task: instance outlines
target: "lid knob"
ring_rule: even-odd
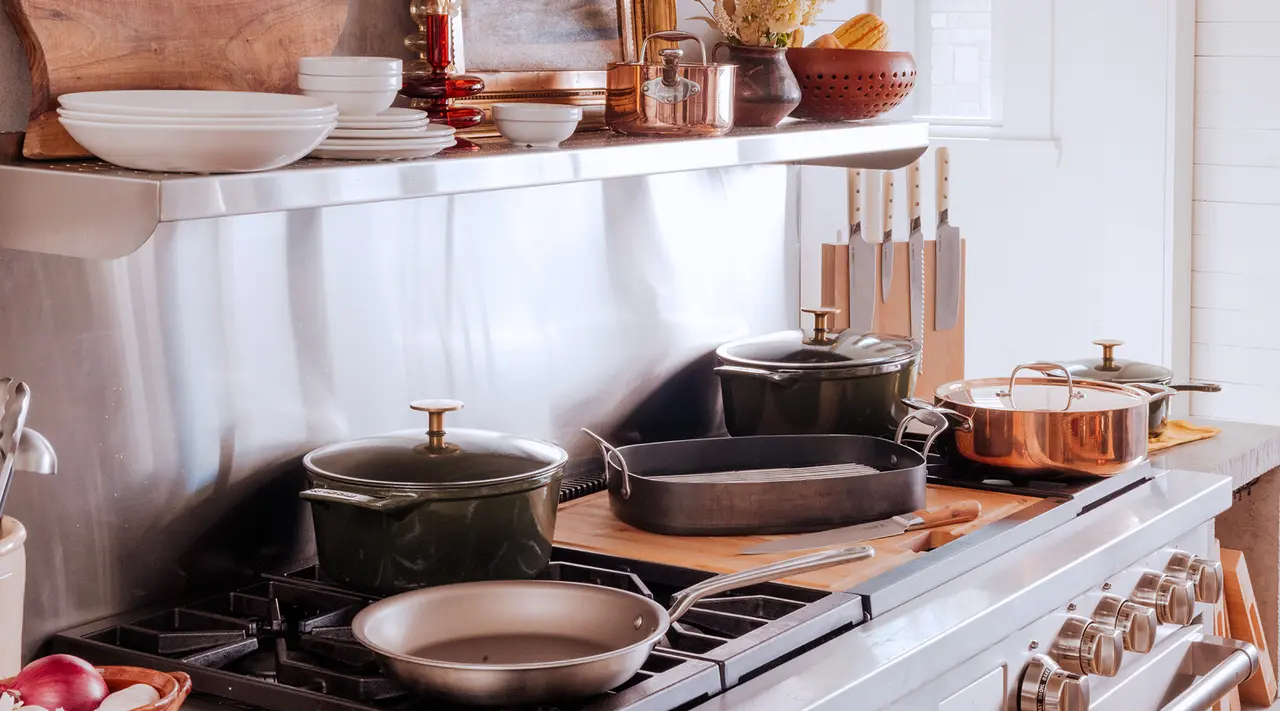
[[[840,313],[841,309],[830,307],[823,307],[819,308],[801,308],[802,312],[814,315],[814,325],[812,342],[820,344],[829,342],[828,335],[830,331],[830,319],[836,314]]]
[[[1102,347],[1103,351],[1103,361],[1100,369],[1105,370],[1115,370],[1114,359],[1114,348],[1124,345],[1124,341],[1112,339],[1098,339],[1093,341],[1094,344]]]
[[[460,410],[465,406],[461,400],[447,399],[425,399],[411,402],[409,407],[413,410],[427,412],[429,416],[428,431],[428,446],[433,450],[444,448],[444,413]]]

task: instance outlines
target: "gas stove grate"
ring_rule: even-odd
[[[128,664],[191,673],[196,692],[274,711],[293,711],[301,706],[318,711],[451,711],[458,706],[413,698],[381,674],[373,655],[353,639],[349,625],[355,614],[375,597],[345,590],[325,579],[316,565],[281,575],[265,576],[261,582],[224,594],[203,597],[183,606],[145,614],[123,615],[60,634],[53,640],[53,650],[74,653],[100,664]],[[640,673],[608,694],[583,701],[539,707],[538,711],[669,711],[718,693],[758,670],[801,652],[828,635],[863,620],[859,597],[766,583],[701,602],[667,634],[671,647],[653,651]],[[666,603],[673,593],[709,575],[703,572],[560,549],[544,577],[620,588]]]

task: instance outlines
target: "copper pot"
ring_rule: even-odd
[[[734,92],[736,77],[736,65],[708,63],[704,46],[697,36],[681,31],[665,31],[649,34],[642,46],[638,62],[609,63],[607,74],[606,124],[621,134],[647,136],[718,136],[728,132],[734,124]],[[660,49],[661,64],[646,63],[647,42],[654,39],[676,41],[693,40],[698,44],[701,59],[699,63],[680,62],[684,52],[677,48]]]
[[[1129,385],[1074,378],[1063,364],[1035,362],[1018,365],[1009,377],[958,381],[939,386],[935,391],[935,406],[913,401],[907,403],[918,409],[907,418],[926,421],[926,413],[943,414],[955,423],[955,451],[965,459],[1026,474],[1079,474],[1103,476],[1117,475],[1145,461],[1147,455],[1149,410],[1151,403],[1177,393],[1173,389],[1158,385],[1144,385],[1155,393]],[[1025,369],[1064,377],[1016,377]]]

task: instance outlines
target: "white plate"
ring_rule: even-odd
[[[58,97],[60,104],[70,110],[121,115],[203,117],[221,118],[242,117],[284,117],[327,116],[337,109],[331,101],[300,95],[248,92],[179,90],[123,90],[69,93]]]
[[[365,116],[341,115],[339,121],[340,128],[362,128],[407,127],[407,124],[424,125],[428,119],[425,111],[398,107],[394,107],[373,116]]]
[[[429,146],[394,147],[390,146],[374,149],[344,148],[327,148],[322,146],[311,152],[310,156],[314,158],[345,160],[390,160],[420,158],[428,157],[456,144],[456,140],[451,139],[447,142]]]
[[[368,150],[374,151],[389,147],[396,148],[404,148],[422,146],[453,145],[457,141],[452,137],[445,137],[441,138],[421,139],[392,139],[380,141],[368,141],[337,139],[327,139],[320,144],[321,148]]]
[[[388,139],[443,138],[452,136],[455,132],[454,127],[426,124],[421,127],[384,129],[352,129],[336,128],[330,135],[330,139],[350,139],[363,141]]]
[[[304,57],[299,59],[299,73],[323,76],[378,76],[393,75],[398,77],[402,74],[403,64],[401,59],[378,57]]]
[[[318,146],[335,124],[331,121],[313,126],[256,126],[142,125],[91,122],[60,118],[61,123],[75,140],[99,158],[119,166],[141,170],[166,172],[223,173],[254,172],[276,168],[295,162]]]
[[[310,125],[335,122],[337,115],[336,109],[330,113],[316,116],[284,117],[225,118],[202,116],[185,117],[181,116],[133,116],[117,114],[76,111],[60,108],[56,110],[60,117],[76,120],[100,123],[143,125],[172,125],[247,126],[283,126]]]

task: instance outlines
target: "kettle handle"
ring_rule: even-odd
[[[700,38],[692,33],[676,30],[654,32],[648,35],[642,44],[640,53],[639,64],[645,64],[647,47],[650,40],[664,40],[676,42],[691,40],[695,41],[698,45],[701,57],[701,64],[707,64],[707,58],[704,44]]]

